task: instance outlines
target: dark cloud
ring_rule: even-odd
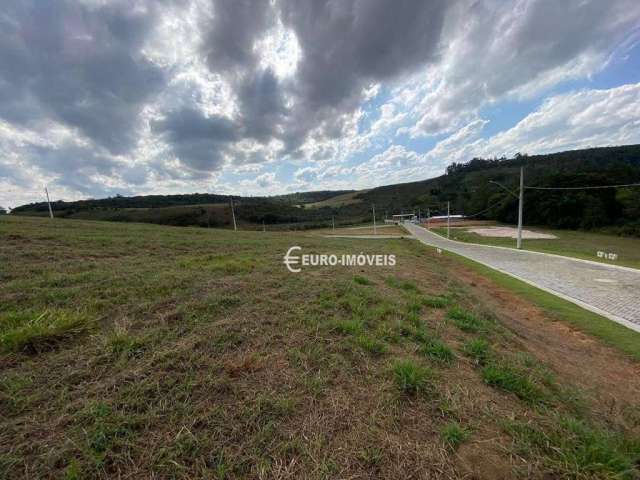
[[[400,108],[413,135],[451,131],[459,123],[473,120],[482,106],[519,92],[537,92],[566,78],[582,78],[598,70],[614,47],[626,39],[630,46],[640,15],[637,0],[522,1],[506,9],[500,2],[471,0],[212,0],[195,3],[191,0],[111,0],[107,2],[88,2],[77,0],[4,0],[0,6],[0,119],[11,124],[10,133],[28,129],[31,135],[19,136],[3,150],[0,176],[17,184],[23,177],[7,161],[32,166],[59,177],[59,184],[90,195],[110,191],[94,179],[103,176],[139,186],[150,179],[199,179],[222,166],[228,157],[234,165],[257,164],[288,154],[295,158],[306,140],[316,140],[309,162],[335,157],[339,150],[322,140],[341,138],[353,126],[353,113],[364,104],[366,89],[374,83],[390,83],[428,65],[433,66],[423,84],[403,88],[403,94],[388,99]],[[285,77],[271,62],[280,52],[273,52],[264,63],[259,41],[281,26],[295,35],[301,54],[294,74]],[[150,123],[152,138],[136,144],[147,125],[141,125],[141,113],[145,107],[162,118]],[[59,122],[82,133],[81,141],[63,140],[51,126]],[[144,164],[131,166],[123,159],[139,145]],[[177,167],[155,148],[164,143],[184,168]],[[265,146],[275,139],[283,143],[283,151],[275,152]],[[230,118],[203,113],[207,111],[229,111]],[[154,52],[157,64],[146,57],[144,51]],[[206,65],[212,75],[202,75],[202,62]],[[192,12],[203,13],[194,24]],[[32,147],[30,142],[57,147]],[[199,50],[194,53],[192,41],[197,41]],[[41,133],[44,141],[32,140]]]
[[[256,52],[253,50],[255,39],[273,23],[274,13],[270,0],[214,0],[213,5],[214,20],[209,24],[203,26],[208,33],[204,46],[204,50],[208,63],[214,71],[241,72],[254,66],[257,60]]]
[[[347,114],[356,109],[362,100],[365,87],[372,82],[387,80],[412,70],[437,58],[440,35],[447,4],[445,0],[407,0],[396,2],[391,6],[387,0],[366,0],[316,1],[282,0],[278,2],[260,1],[214,0],[213,5],[214,19],[203,47],[211,70],[229,76],[237,87],[236,92],[240,106],[241,119],[246,135],[264,142],[274,137],[285,141],[287,152],[293,152],[302,144],[311,130],[320,130],[325,137],[334,138],[342,135]],[[271,71],[260,71],[255,45],[279,19],[296,34],[302,53],[295,77],[280,84]],[[284,108],[286,98],[292,100],[292,108]]]
[[[446,0],[399,0],[390,5],[387,0],[356,0],[334,1],[330,0],[303,2],[295,0],[282,0],[281,5],[283,22],[295,31],[303,53],[296,79],[299,95],[313,108],[339,105],[361,96],[362,89],[368,82],[386,80],[402,74],[437,58],[439,40],[447,4]]]
[[[262,141],[267,141],[272,137],[277,136],[277,129],[286,119],[287,111],[284,105],[284,97],[282,87],[271,70],[258,71],[248,76],[242,83],[238,91],[244,134],[249,137]]]
[[[229,143],[238,139],[236,126],[229,120],[223,117],[214,116],[210,117],[205,116],[200,110],[193,108],[184,108],[169,113],[165,118],[152,123],[152,131],[156,134],[162,136],[170,145],[174,154],[179,158],[184,165],[193,170],[204,172],[218,169],[223,161],[223,154]]]
[[[0,20],[0,116],[14,123],[27,124],[51,117],[78,129],[97,143],[113,153],[125,152],[134,145],[137,139],[135,126],[141,107],[164,85],[164,76],[161,70],[141,54],[143,42],[154,23],[155,17],[152,5],[147,11],[136,10],[123,3],[92,8],[75,2],[61,0],[47,1],[21,1],[4,2]]]

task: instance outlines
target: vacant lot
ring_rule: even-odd
[[[523,248],[546,253],[551,253],[635,268],[640,268],[640,239],[580,231],[562,230],[555,230],[540,228],[534,228],[536,232],[551,234],[558,238],[552,239],[533,239],[523,240]],[[465,228],[451,229],[451,238],[460,241],[490,245],[504,246],[515,248],[515,240],[510,238],[500,238],[484,236],[469,231]],[[616,261],[603,259],[597,256],[598,251],[617,253],[618,257]],[[446,236],[446,227],[432,229],[437,233]]]
[[[636,478],[638,474],[640,416],[638,363],[576,331],[452,259],[438,255],[411,240],[339,240],[301,234],[246,232],[10,217],[0,221],[0,478],[429,478]],[[291,275],[282,264],[283,253],[294,244],[309,253],[395,253],[397,267],[315,267]]]

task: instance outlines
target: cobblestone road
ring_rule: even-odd
[[[595,264],[564,257],[553,256],[526,251],[469,244],[448,240],[414,224],[406,224],[405,227],[416,237],[425,244],[441,248],[466,257],[493,268],[515,276],[538,287],[551,292],[640,332],[640,270],[616,268],[603,264]]]

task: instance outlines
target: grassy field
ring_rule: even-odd
[[[269,233],[32,218],[0,217],[0,478],[475,478],[479,479],[536,478],[637,478],[640,453],[637,361],[578,330],[452,257],[437,254],[412,240],[329,239],[305,233]],[[281,257],[292,244],[309,253],[396,254],[396,267],[310,267],[295,275],[286,271]]]
[[[305,208],[315,208],[330,207],[337,208],[346,205],[357,203],[361,203],[363,201],[360,199],[355,197],[360,194],[368,192],[370,190],[359,190],[361,191],[352,192],[335,196],[318,202],[309,203],[305,204]]]
[[[313,231],[313,233],[317,233],[325,235],[374,235],[374,229],[372,225],[364,225],[366,226],[348,227],[339,227],[334,230],[330,228],[328,229],[321,229]],[[407,236],[408,232],[400,226],[394,225],[386,225],[378,225],[375,231],[375,234],[380,235],[390,235]]]
[[[580,231],[556,230],[537,228],[532,230],[547,233],[551,233],[559,238],[553,239],[523,239],[523,248],[529,250],[568,256],[600,262],[636,268],[640,268],[640,239]],[[463,228],[451,230],[451,238],[460,241],[482,244],[510,247],[515,248],[516,239],[504,238],[486,237],[467,231]],[[608,260],[597,257],[597,251],[613,252],[618,254],[618,260]],[[446,237],[446,227],[432,230]]]

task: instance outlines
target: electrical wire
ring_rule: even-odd
[[[471,215],[465,215],[464,218],[472,218],[476,216],[478,216],[484,213],[485,213],[500,203],[503,203],[501,202],[496,202],[494,203],[485,209],[481,211]]]
[[[609,185],[597,186],[572,187],[542,187],[524,186],[525,189],[536,190],[576,190],[599,189],[614,188],[635,187],[639,187],[640,183],[634,183],[630,184]]]

